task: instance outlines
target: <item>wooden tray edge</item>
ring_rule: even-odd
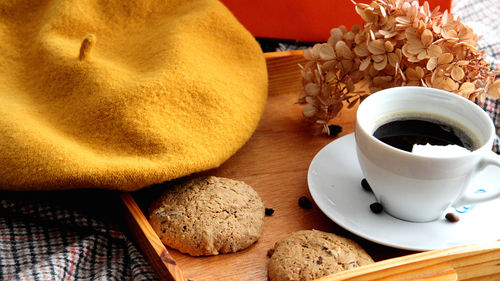
[[[486,278],[493,275],[500,280],[500,241],[496,241],[478,245],[470,245],[409,255],[382,261],[355,269],[339,273],[318,279],[323,281],[344,280],[373,280],[377,275],[386,280],[402,280],[398,277],[406,276],[406,280],[414,280],[420,276],[426,276],[426,280],[456,280],[457,273],[462,280],[464,276],[472,280],[477,277]],[[133,237],[154,269],[162,280],[186,281],[181,269],[177,264],[152,228],[145,216],[130,193],[124,192],[119,195],[125,207],[124,212],[127,224]],[[302,50],[264,53],[266,59],[269,81],[269,95],[276,95],[293,93],[297,94],[302,90],[301,77],[298,65],[306,62]]]
[[[490,278],[500,278],[500,241],[491,241],[483,243],[461,246],[438,250],[428,251],[385,260],[361,267],[320,278],[316,281],[365,280],[446,280],[496,280]],[[125,219],[133,237],[156,272],[161,280],[178,281],[186,281],[181,269],[175,261],[152,228],[145,216],[130,193],[124,192],[119,195],[124,205]]]
[[[159,238],[140,208],[130,193],[126,192],[122,192],[120,197],[125,207],[124,210],[124,217],[131,234],[137,243],[155,271],[157,273],[161,280],[176,281],[186,281],[182,271]]]
[[[380,261],[375,263],[321,278],[316,281],[360,280],[427,280],[496,280],[500,275],[500,241],[489,241],[483,243],[460,246],[412,254]]]

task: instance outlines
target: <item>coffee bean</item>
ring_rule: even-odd
[[[361,185],[363,189],[369,192],[373,192],[369,184],[365,178],[363,178],[361,182]]]
[[[269,216],[273,215],[274,211],[274,209],[270,208],[265,208],[265,216]]]
[[[270,257],[272,256],[274,252],[274,248],[272,248],[267,251],[267,256]]]
[[[304,196],[303,196],[299,198],[298,202],[299,206],[305,209],[311,209],[312,207],[312,202],[309,200],[310,199]]]
[[[336,136],[341,132],[342,132],[342,127],[337,125],[329,125],[328,128],[329,132],[329,136],[335,137]]]
[[[449,222],[457,222],[461,219],[460,218],[457,214],[453,213],[447,213],[445,217]]]
[[[370,208],[372,212],[377,214],[382,212],[383,211],[383,207],[382,204],[381,204],[377,202],[370,204]]]

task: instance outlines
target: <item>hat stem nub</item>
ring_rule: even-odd
[[[91,34],[89,34],[85,36],[81,45],[79,55],[79,60],[81,61],[88,58],[90,55],[91,50],[94,45],[96,41],[96,39],[95,35]]]

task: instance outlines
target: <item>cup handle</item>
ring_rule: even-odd
[[[492,193],[488,192],[484,193],[464,194],[458,200],[453,203],[453,207],[457,208],[461,206],[472,204],[479,203],[495,199],[500,197],[500,188]],[[495,153],[491,151],[482,159],[478,165],[478,171],[480,171],[487,167],[491,165],[500,167],[500,156]]]

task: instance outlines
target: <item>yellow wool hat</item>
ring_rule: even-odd
[[[93,188],[132,190],[219,166],[239,149],[248,140],[255,129],[263,111],[267,96],[267,74],[265,60],[258,44],[252,36],[221,3],[215,0],[140,0],[132,1],[58,0],[34,1],[27,0],[0,2],[0,189],[27,190]]]

